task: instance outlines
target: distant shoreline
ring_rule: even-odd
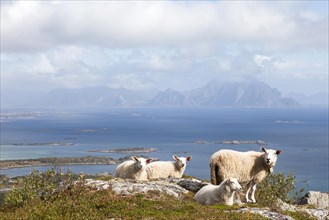
[[[116,159],[109,157],[103,157],[88,156],[84,157],[65,157],[53,158],[55,157],[49,158],[28,159],[18,160],[8,160],[0,161],[0,167],[2,170],[18,168],[21,168],[37,166],[46,166],[67,165],[113,165],[118,163],[121,161],[127,159],[125,158]]]
[[[197,140],[190,143],[195,144],[208,144],[212,143],[217,144],[236,145],[253,144],[264,145],[268,144],[264,141],[260,140],[227,140],[223,141],[209,142],[205,140]]]

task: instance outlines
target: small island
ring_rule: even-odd
[[[266,142],[261,140],[245,140],[247,141],[239,140],[230,140],[226,141],[219,141],[214,143],[217,144],[227,144],[236,145],[247,144],[251,144],[266,145]]]
[[[123,154],[140,153],[148,153],[155,152],[158,150],[155,148],[148,148],[144,147],[140,148],[136,147],[137,148],[121,148],[105,150],[91,150],[87,152],[107,153],[118,153]]]
[[[11,145],[18,146],[72,146],[76,145],[74,143],[66,142],[40,142],[35,143],[15,143]]]
[[[204,140],[195,140],[197,141],[192,141],[193,144],[208,144],[208,142]]]

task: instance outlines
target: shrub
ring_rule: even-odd
[[[44,172],[41,172],[37,170],[33,170],[30,174],[24,177],[19,179],[12,190],[6,195],[5,200],[5,205],[8,207],[20,207],[27,203],[32,201],[38,199],[42,200],[46,202],[52,202],[59,197],[65,195],[69,192],[73,196],[77,196],[83,189],[83,183],[82,176],[77,179],[79,180],[75,182],[71,170],[64,173],[61,170],[57,171],[53,168]],[[72,186],[77,185],[74,187]]]
[[[266,177],[257,187],[256,196],[258,204],[259,204],[273,208],[275,208],[278,199],[280,199],[284,202],[291,203],[296,199],[299,194],[303,193],[304,187],[298,191],[293,191],[296,189],[295,182],[296,177],[291,174],[286,175],[283,173],[279,173],[277,174],[271,174]]]

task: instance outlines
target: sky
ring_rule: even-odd
[[[184,91],[203,86],[211,80],[228,81],[259,80],[280,91],[285,95],[292,93],[302,93],[308,95],[328,91],[328,1],[165,1],[10,1],[1,1],[1,93],[16,96],[24,95],[24,99],[58,88],[73,88],[106,86],[112,88],[123,88],[135,90],[162,90],[169,88]]]

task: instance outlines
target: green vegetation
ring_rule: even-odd
[[[120,197],[114,195],[111,189],[99,191],[94,190],[85,185],[84,176],[74,175],[69,171],[65,173],[52,169],[45,172],[34,171],[29,175],[17,181],[13,190],[6,195],[4,202],[0,209],[0,219],[112,219],[201,219],[267,219],[258,215],[249,212],[243,213],[234,212],[240,207],[223,205],[207,206],[199,205],[193,199],[194,194],[190,193],[181,198],[176,198],[156,192],[150,192],[146,195],[140,194],[134,196]],[[300,217],[299,219],[309,219]]]
[[[275,210],[277,209],[277,200],[280,199],[284,202],[288,203],[292,203],[299,196],[304,192],[304,187],[298,191],[293,191],[296,189],[295,182],[296,177],[291,174],[286,175],[283,173],[279,173],[277,174],[271,174],[266,177],[258,186],[256,192],[257,204],[269,207]]]

